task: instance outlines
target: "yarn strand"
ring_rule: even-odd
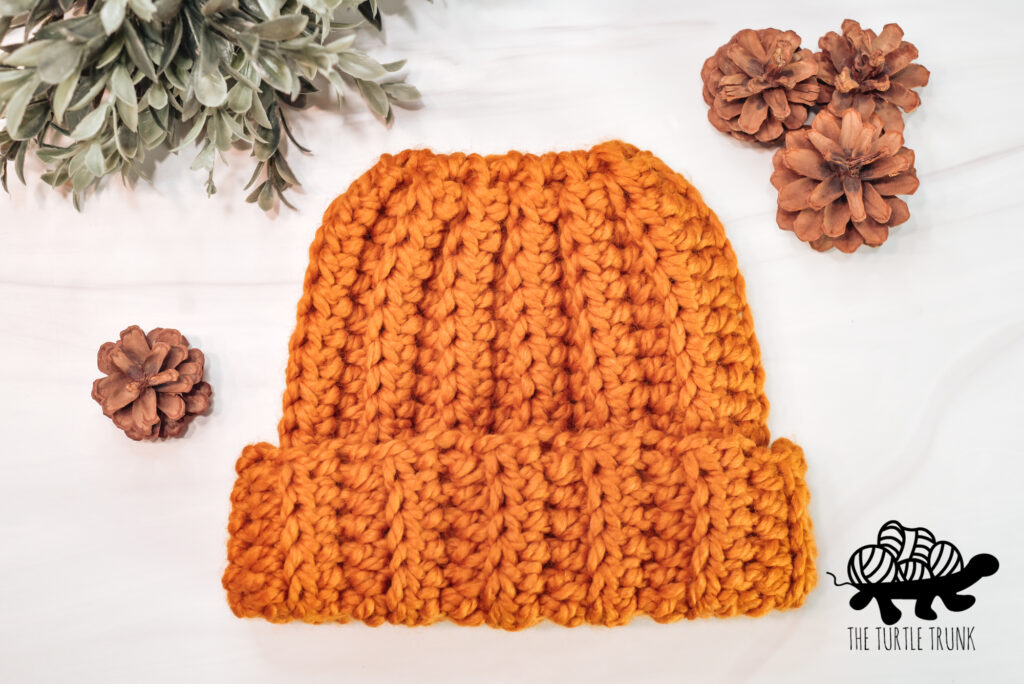
[[[832,577],[834,586],[852,586],[852,583],[848,582],[839,583],[837,578],[835,574],[830,571],[826,571],[826,575],[827,574]]]

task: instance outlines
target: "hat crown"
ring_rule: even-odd
[[[736,262],[721,225],[693,187],[650,154],[616,141],[585,151],[531,155],[441,155],[423,150],[385,156],[330,206],[315,240],[291,349],[284,417],[280,426],[282,446],[358,434],[373,442],[450,428],[506,433],[541,427],[564,431],[643,425],[671,433],[738,431],[760,443],[767,443],[767,406],[757,345]]]

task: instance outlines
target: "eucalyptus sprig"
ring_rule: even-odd
[[[288,125],[286,111],[307,106],[305,94],[326,88],[341,100],[347,87],[355,87],[375,113],[390,123],[393,103],[419,100],[417,88],[394,79],[405,61],[382,64],[354,46],[357,31],[371,24],[381,27],[377,0],[30,0],[0,0],[0,117],[0,182],[6,190],[9,163],[23,183],[25,157],[30,147],[47,168],[41,179],[55,187],[70,185],[74,206],[80,207],[84,193],[112,173],[146,178],[142,164],[147,153],[163,146],[175,152],[193,144],[199,149],[191,168],[207,170],[207,193],[214,193],[213,172],[217,154],[239,142],[252,150],[256,163],[247,200],[268,211],[280,200],[290,206],[283,192],[300,184],[285,159],[286,139],[301,150]],[[353,16],[349,23],[336,18],[347,11]]]

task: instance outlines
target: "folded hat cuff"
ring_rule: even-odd
[[[763,447],[743,435],[700,432],[676,436],[648,428],[565,431],[538,428],[506,435],[442,429],[370,444],[356,435],[315,444],[280,448],[264,443],[247,446],[238,462],[229,527],[229,564],[222,580],[234,613],[282,622],[290,620],[422,624],[443,620],[516,629],[547,619],[563,625],[624,623],[642,613],[660,622],[708,616],[754,615],[799,605],[816,581],[803,453],[785,438]]]

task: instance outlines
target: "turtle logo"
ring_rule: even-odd
[[[836,586],[854,586],[858,591],[850,600],[850,607],[861,611],[874,600],[878,606],[882,621],[888,626],[897,623],[903,614],[893,600],[915,600],[915,615],[924,621],[938,618],[932,604],[938,597],[949,611],[958,612],[968,610],[976,601],[975,596],[960,594],[982,578],[995,574],[999,567],[999,561],[991,554],[977,554],[965,564],[958,548],[948,541],[938,540],[927,528],[909,528],[896,521],[889,521],[880,528],[876,543],[861,547],[851,555],[847,568],[848,582],[839,583],[835,575],[829,571]]]

